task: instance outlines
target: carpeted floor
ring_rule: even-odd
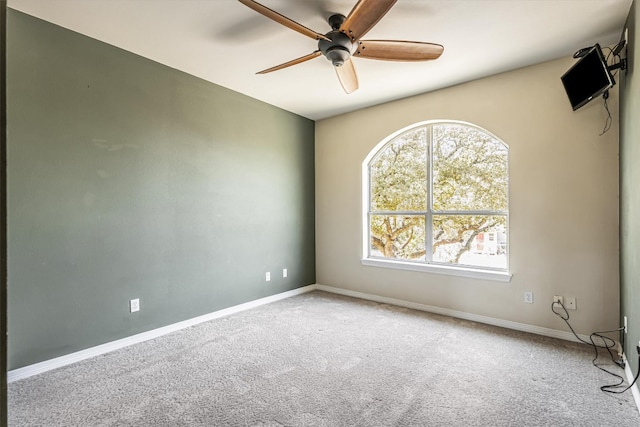
[[[640,426],[640,417],[630,391],[620,395],[606,395],[598,387],[612,383],[612,378],[592,366],[593,350],[588,346],[321,292],[308,293],[206,323],[63,368],[9,384],[9,426],[433,426]]]

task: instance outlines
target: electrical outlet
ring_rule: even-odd
[[[627,316],[624,316],[623,318],[623,322],[624,332],[626,335],[627,331]]]
[[[624,33],[624,39],[627,45],[629,44],[628,28],[625,28]]]
[[[562,304],[564,304],[564,301],[562,296],[555,295],[553,298],[553,302],[558,302]]]
[[[524,302],[527,303],[533,303],[533,293],[528,291],[526,292],[524,292]]]
[[[140,302],[138,298],[130,300],[130,313],[137,312],[140,310]]]
[[[270,272],[266,272],[265,279],[268,283],[271,279]]]
[[[282,272],[283,278],[286,278],[288,276],[288,272],[286,268],[284,268]]]
[[[577,309],[576,302],[576,298],[574,297],[567,297],[566,299],[566,303],[565,308],[569,310],[575,310]]]

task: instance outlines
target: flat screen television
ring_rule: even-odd
[[[596,97],[615,85],[614,79],[608,68],[607,63],[602,52],[600,45],[596,44],[587,51],[561,78],[564,87],[572,107],[574,111],[583,106]]]

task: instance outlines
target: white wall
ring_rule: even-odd
[[[566,58],[494,76],[449,88],[323,120],[316,123],[316,225],[317,283],[330,286],[547,328],[565,331],[567,326],[549,310],[553,294],[577,297],[577,310],[570,312],[572,324],[578,333],[584,334],[617,327],[619,318],[618,195],[618,105],[617,88],[612,91],[609,103],[613,119],[611,130],[600,137],[606,117],[602,99],[597,99],[576,112],[572,112],[559,78],[574,62],[573,58]],[[371,149],[386,136],[410,124],[430,119],[450,119],[471,122],[493,133],[510,146],[510,267],[513,277],[509,283],[388,269],[361,265],[362,247],[361,164]],[[523,291],[534,292],[534,304],[524,304]]]

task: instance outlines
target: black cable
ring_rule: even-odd
[[[602,131],[599,135],[600,136],[604,135],[611,127],[612,122],[612,118],[608,105],[608,99],[609,95],[608,90],[603,93],[604,105],[606,111],[608,116],[605,122],[605,123],[604,127]]]
[[[615,394],[619,394],[623,393],[631,388],[637,381],[640,376],[640,353],[639,356],[639,366],[638,371],[632,383],[622,390],[616,390],[621,387],[623,387],[621,385],[623,381],[617,384],[613,385],[609,385],[601,386],[600,388],[603,392]]]
[[[568,321],[569,319],[569,314],[563,303],[558,301],[554,301],[551,305],[552,312],[563,319],[575,337],[581,342],[585,344],[595,346],[599,348],[609,349],[615,347],[615,341],[610,338],[602,336],[604,344],[602,347],[594,343],[592,338],[590,342],[583,339],[579,337]],[[605,331],[595,332],[591,335],[597,334],[595,335],[606,333],[616,332],[624,329],[622,328],[609,331]],[[564,311],[564,315],[556,311],[555,305],[559,305]],[[610,346],[606,344],[606,340],[612,341]]]
[[[607,385],[599,387],[604,392],[618,394],[623,393],[632,387],[637,381],[640,376],[640,346],[637,348],[639,356],[639,366],[638,371],[632,383],[622,390],[618,390],[624,382],[623,377],[604,368],[595,362],[599,358],[598,348],[602,348],[607,350],[614,364],[624,369],[624,361],[616,361],[613,354],[610,349],[615,347],[615,341],[612,339],[601,334],[618,332],[623,331],[624,327],[607,331],[593,332],[590,336],[590,341],[588,342],[579,337],[569,322],[569,313],[563,304],[558,301],[554,301],[551,305],[552,312],[563,319],[575,337],[584,344],[591,345],[594,350],[595,354],[592,364],[598,369],[619,379],[619,383]],[[595,344],[594,337],[602,339],[602,345]],[[555,310],[556,304],[560,306],[564,312],[564,314]]]
[[[609,65],[609,59],[613,56],[614,59],[617,58],[617,62],[611,64],[611,66],[618,65],[621,61],[621,59],[619,54],[615,55],[613,53],[613,49],[607,46],[606,46],[601,49],[607,49],[609,52],[605,58],[605,63],[608,67]],[[615,79],[620,69],[619,68],[614,70],[612,75]]]
[[[608,105],[608,99],[609,95],[608,90],[603,93],[604,105],[605,109],[607,113],[607,118],[604,127],[602,131],[599,135],[600,136],[604,135],[611,128],[612,122],[612,117]],[[608,66],[610,58],[614,56],[614,58],[618,58],[618,64],[620,61],[620,56],[618,55],[613,55],[613,50],[609,47],[606,46],[602,48],[609,51],[605,58],[605,65]],[[618,73],[619,69],[616,69],[612,75],[614,79]],[[615,63],[611,65],[616,65]]]

